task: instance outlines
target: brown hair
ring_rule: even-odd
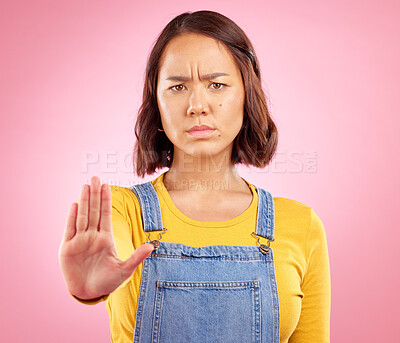
[[[171,20],[159,35],[148,58],[143,93],[143,99],[135,126],[136,143],[133,157],[137,175],[143,177],[147,174],[152,175],[157,169],[171,166],[173,158],[174,146],[165,133],[157,130],[162,127],[161,118],[157,102],[157,93],[156,95],[160,59],[165,48],[170,40],[184,33],[196,33],[206,35],[223,43],[229,50],[240,69],[243,80],[245,93],[243,126],[234,140],[231,158],[233,164],[241,163],[261,168],[265,167],[272,159],[276,151],[278,139],[278,134],[276,126],[271,117],[267,106],[266,97],[262,89],[259,62],[250,41],[242,29],[231,20],[223,15],[216,12],[203,10],[195,12],[185,12]]]

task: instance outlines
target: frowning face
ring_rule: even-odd
[[[244,88],[241,73],[231,54],[224,44],[212,38],[200,34],[186,33],[171,40],[166,47],[161,58],[157,87],[157,100],[164,132],[174,145],[174,160],[177,155],[182,156],[186,154],[195,157],[208,157],[225,155],[230,157],[234,139],[240,131],[243,122],[244,108]],[[214,129],[207,132],[187,132],[195,125],[206,125]]]

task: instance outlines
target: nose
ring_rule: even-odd
[[[188,115],[199,115],[199,114],[203,115],[208,114],[209,110],[207,96],[206,91],[205,91],[203,86],[193,88],[190,94],[188,107],[187,112]]]

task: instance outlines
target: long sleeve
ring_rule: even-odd
[[[117,187],[110,185],[111,190],[112,202],[112,216],[113,234],[117,252],[119,259],[125,260],[133,253],[134,249],[132,242],[132,235],[130,227],[127,220],[126,209],[124,195],[119,191]],[[104,301],[108,299],[109,295],[105,295],[101,297],[94,299],[89,299],[87,300],[81,299],[71,294],[76,300],[84,304],[90,305],[94,305],[100,302]],[[130,280],[129,278],[123,282],[117,289],[123,288]]]
[[[307,265],[306,273],[302,282],[301,289],[304,294],[302,302],[300,318],[295,330],[289,339],[289,343],[330,343],[330,320],[331,298],[331,287],[329,258],[327,242],[325,230],[322,221],[311,208],[311,218],[305,246]]]

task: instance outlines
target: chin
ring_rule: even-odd
[[[213,147],[209,146],[208,147],[198,148],[193,149],[189,151],[190,150],[186,150],[185,153],[193,157],[200,158],[208,158],[219,155],[225,151],[227,151],[226,149],[214,146]]]

